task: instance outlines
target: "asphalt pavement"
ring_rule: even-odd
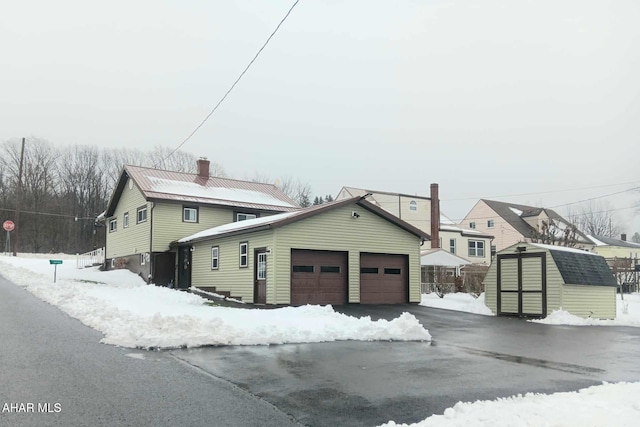
[[[299,425],[295,420],[269,403],[223,379],[211,375],[176,359],[169,352],[153,352],[116,347],[99,343],[102,334],[88,327],[0,276],[0,426],[14,427],[47,426],[276,426]]]
[[[344,314],[391,320],[408,310],[433,334],[433,342],[371,342],[349,341],[325,343],[260,346],[214,347],[165,351],[135,350],[100,344],[101,334],[0,277],[0,406],[23,404],[25,411],[0,412],[0,426],[179,426],[275,426],[298,425],[321,426],[374,426],[390,421],[412,423],[438,413],[460,401],[491,399],[529,392],[549,393],[574,390],[608,381],[640,381],[640,367],[636,359],[640,351],[640,331],[636,328],[547,326],[510,318],[490,317],[410,305],[381,306],[351,305],[334,308]]]

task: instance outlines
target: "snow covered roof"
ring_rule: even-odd
[[[300,206],[274,185],[256,182],[238,180],[216,177],[204,177],[197,174],[162,170],[128,165],[124,168],[106,212],[107,217],[113,215],[117,202],[129,177],[134,182],[147,200],[163,200],[184,202],[188,203],[218,205],[243,208],[265,210],[277,212],[300,210]]]
[[[421,265],[426,266],[438,266],[459,267],[457,266],[472,264],[471,262],[467,260],[449,252],[440,248],[421,252]]]
[[[379,216],[389,221],[411,233],[426,240],[431,237],[419,229],[389,213],[385,210],[370,202],[359,197],[351,197],[353,198],[343,199],[289,212],[265,216],[248,220],[235,222],[211,228],[180,239],[174,243],[181,244],[204,240],[225,235],[238,234],[266,229],[275,228],[345,205],[354,203]]]
[[[576,253],[588,255],[598,256],[600,255],[583,250],[569,247],[553,245],[534,243],[529,243],[533,246],[553,251],[559,251]]]
[[[613,246],[626,247],[631,248],[640,249],[640,244],[610,237],[602,236],[594,236],[588,235],[588,238],[597,246]]]

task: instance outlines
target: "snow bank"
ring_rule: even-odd
[[[554,311],[543,319],[532,319],[531,322],[554,325],[589,326],[623,326],[640,327],[640,294],[625,294],[623,301],[620,295],[616,295],[617,307],[616,319],[608,320],[585,318],[573,315],[563,309]]]
[[[549,395],[531,393],[490,401],[477,401],[473,403],[460,402],[445,411],[443,415],[433,415],[420,422],[411,424],[412,427],[457,427],[480,426],[494,427],[507,426],[511,427],[526,426],[578,426],[582,427],[609,426],[637,426],[640,419],[640,403],[637,398],[640,391],[640,383],[605,384],[591,387],[574,392],[557,393]],[[380,427],[409,426],[391,421]]]
[[[103,343],[135,348],[168,348],[210,345],[257,345],[322,342],[340,340],[366,340],[430,341],[431,335],[412,314],[406,313],[390,321],[382,320],[372,321],[370,317],[356,318],[335,312],[331,306],[309,306],[274,309],[243,309],[205,305],[207,300],[193,294],[145,284],[143,280],[126,270],[99,272],[97,268],[75,269],[74,257],[56,255],[45,257],[0,257],[2,275],[42,299],[104,334]],[[63,259],[63,264],[58,267],[58,282],[53,284],[53,269],[47,258]]]
[[[478,298],[474,298],[472,295],[464,293],[455,293],[445,294],[443,299],[439,297],[434,293],[427,294],[422,294],[420,305],[425,306],[444,309],[467,312],[476,314],[487,315],[494,315],[485,304],[485,295],[483,292]]]

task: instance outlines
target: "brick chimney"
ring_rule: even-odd
[[[622,233],[621,235],[621,239],[622,241],[626,241],[627,240],[627,236],[626,233]]]
[[[440,216],[438,183],[432,183],[430,187],[431,221],[431,247],[432,249],[440,247],[439,238]]]
[[[200,157],[202,158],[198,159],[197,164],[198,176],[202,178],[207,179],[210,177],[210,161],[205,157]]]

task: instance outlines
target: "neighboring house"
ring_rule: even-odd
[[[336,200],[365,195],[367,200],[426,233],[430,234],[432,238],[430,248],[441,248],[470,262],[476,264],[488,265],[492,262],[490,249],[493,236],[491,233],[474,230],[458,226],[439,211],[438,184],[431,184],[430,197],[364,189],[352,187],[343,187],[337,196]],[[438,203],[431,203],[434,199]]]
[[[484,280],[485,292],[485,302],[492,312],[500,316],[545,317],[554,311],[562,309],[577,316],[604,319],[614,319],[616,315],[616,281],[603,257],[580,249],[542,244],[520,242],[498,252]]]
[[[494,237],[492,251],[494,253],[519,242],[534,242],[564,246],[570,246],[589,250],[594,246],[586,236],[553,210],[511,203],[480,199],[461,222],[462,226],[485,233],[491,233]]]
[[[176,263],[176,253],[169,243],[185,236],[216,226],[301,209],[298,205],[274,185],[221,178],[209,176],[209,160],[199,159],[197,174],[183,173],[127,165],[123,169],[105,212],[106,238],[105,256],[107,268],[126,268],[138,274],[147,281],[162,285],[170,284],[175,281]]]
[[[353,197],[295,211],[218,226],[177,240],[173,243],[180,255],[178,279],[178,287],[187,288],[193,286],[206,291],[221,293],[250,303],[265,304],[293,304],[403,303],[420,301],[420,246],[429,236],[425,233],[361,197]]]
[[[640,244],[638,243],[630,242],[626,240],[626,234],[622,234],[620,239],[602,236],[588,236],[595,246],[592,251],[608,259],[619,258],[624,258],[638,260],[640,253]]]

